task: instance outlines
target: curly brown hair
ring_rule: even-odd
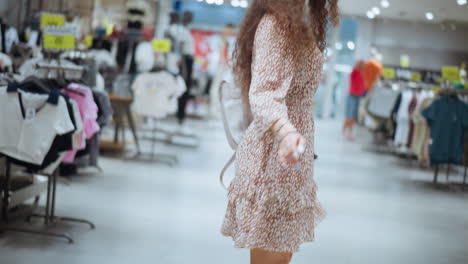
[[[236,44],[233,56],[233,71],[237,86],[241,88],[244,99],[247,99],[252,76],[251,69],[254,41],[257,28],[261,20],[265,14],[272,14],[281,25],[288,29],[288,34],[293,50],[298,50],[302,48],[306,45],[316,44],[319,50],[323,51],[326,46],[326,38],[328,19],[335,27],[339,22],[338,0],[253,0],[240,27]],[[308,7],[308,21],[304,19],[305,14],[304,6],[307,1]]]

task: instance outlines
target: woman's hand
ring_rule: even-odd
[[[283,167],[295,167],[299,165],[300,155],[304,153],[305,149],[306,141],[304,137],[296,130],[296,128],[289,123],[284,124],[284,122],[278,121],[279,125],[275,126],[279,130],[276,134],[277,138],[281,141],[279,146],[278,153],[280,161]]]

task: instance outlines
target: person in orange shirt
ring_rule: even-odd
[[[371,59],[367,61],[366,60],[363,71],[363,75],[365,83],[365,90],[367,93],[371,91],[374,85],[377,80],[381,75],[383,71],[383,66],[381,62],[375,59]]]

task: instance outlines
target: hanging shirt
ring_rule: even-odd
[[[352,95],[360,97],[363,96],[363,95],[365,91],[364,80],[363,75],[360,70],[354,68],[350,76],[350,85],[349,94]]]
[[[41,165],[51,147],[53,142],[57,135],[63,135],[74,130],[75,128],[70,118],[66,102],[62,97],[58,97],[56,106],[48,102],[51,95],[45,95],[29,93],[20,90],[9,93],[5,87],[0,87],[0,104],[3,108],[0,112],[0,146],[0,152],[15,159],[37,165]]]
[[[9,54],[11,49],[13,45],[19,43],[19,39],[17,31],[14,27],[8,27],[10,28],[6,31],[5,36],[6,53],[8,53]]]
[[[152,72],[140,74],[135,80],[132,86],[134,93],[133,109],[136,114],[156,118],[163,118],[168,115],[172,108],[172,100],[178,93],[178,83],[176,78],[170,73],[166,71],[162,71],[158,72]]]
[[[462,164],[463,160],[464,142],[464,138],[466,130],[468,127],[468,105],[455,96],[442,96],[442,97],[434,101],[430,107],[423,111],[422,115],[427,121],[430,128],[431,142],[429,151],[431,163],[436,164],[446,163],[453,164]]]
[[[398,98],[399,92],[390,88],[382,87],[377,87],[372,91],[370,95],[370,100],[368,108],[368,112],[376,117],[388,119],[391,117],[392,111]]]
[[[77,84],[72,84],[68,85],[67,89],[62,90],[62,92],[74,100],[75,100],[78,105],[81,117],[83,124],[82,141],[79,147],[67,152],[65,156],[64,161],[70,163],[74,161],[75,155],[78,150],[82,149],[86,146],[85,139],[90,139],[94,134],[100,130],[100,128],[96,121],[98,117],[98,108],[94,100],[92,92],[90,88]]]
[[[404,151],[406,150],[406,146],[410,130],[409,121],[410,123],[410,105],[412,101],[413,97],[413,93],[410,91],[404,91],[401,98],[401,102],[399,106],[396,118],[397,126],[394,140],[394,144],[402,147],[401,150]]]
[[[426,149],[428,138],[428,133],[427,124],[423,118],[422,113],[426,108],[432,104],[433,98],[429,95],[423,95],[419,104],[414,112],[412,116],[415,127],[411,147],[411,149],[418,158],[418,160],[422,161],[426,160]]]

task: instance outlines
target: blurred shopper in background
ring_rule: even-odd
[[[192,22],[193,18],[193,14],[190,12],[184,12],[182,18],[182,28],[180,32],[179,38],[181,39],[180,43],[181,55],[181,73],[186,83],[187,90],[179,99],[178,111],[177,115],[180,125],[182,125],[186,117],[186,108],[188,101],[190,98],[190,91],[192,87],[192,77],[194,61],[194,56],[195,50],[194,41],[189,28],[188,27]]]
[[[344,137],[351,141],[355,139],[353,133],[353,128],[355,124],[358,117],[358,113],[360,98],[364,95],[365,91],[365,82],[363,72],[365,65],[365,61],[358,61],[354,67],[352,72],[350,76],[350,87],[348,96],[346,104],[346,108],[345,119],[342,132]]]
[[[251,264],[285,264],[290,262],[293,252],[298,252],[301,243],[313,241],[315,228],[325,214],[316,196],[316,186],[312,178],[314,159],[314,126],[312,108],[314,94],[319,84],[323,63],[327,25],[330,18],[334,25],[338,24],[337,0],[253,0],[239,31],[237,44],[233,55],[234,63],[234,73],[237,85],[242,91],[245,104],[250,106],[253,120],[242,139],[237,150],[236,161],[236,175],[229,187],[227,211],[222,229],[222,234],[233,238],[236,247],[251,249]]]

